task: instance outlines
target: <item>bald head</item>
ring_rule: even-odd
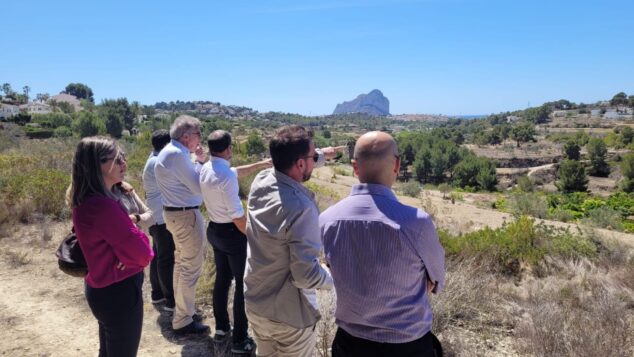
[[[361,183],[369,183],[380,184],[391,187],[395,180],[400,166],[399,160],[397,160],[398,154],[397,144],[390,134],[378,131],[373,131],[363,135],[357,140],[354,151],[353,165],[356,173]]]

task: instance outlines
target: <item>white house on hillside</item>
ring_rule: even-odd
[[[6,119],[15,115],[19,114],[19,107],[15,105],[7,104],[1,104],[0,107],[0,119]]]
[[[52,112],[51,106],[46,104],[30,102],[31,103],[24,104],[19,107],[21,111],[25,111],[29,114],[47,114]]]

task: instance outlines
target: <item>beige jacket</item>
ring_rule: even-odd
[[[248,252],[244,283],[245,287],[245,301],[247,309],[260,316],[300,329],[312,326],[319,320],[320,316],[316,301],[316,288],[332,289],[333,283],[330,272],[320,265],[318,258],[322,247],[318,222],[319,212],[312,192],[286,175],[273,169],[267,169],[257,175],[252,185],[248,199],[247,230]]]

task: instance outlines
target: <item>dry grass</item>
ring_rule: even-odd
[[[634,354],[633,344],[634,340],[634,292],[627,284],[627,280],[631,278],[631,265],[613,266],[609,269],[599,267],[589,260],[550,260],[548,264],[553,275],[531,281],[526,287],[528,297],[520,301],[525,310],[525,317],[519,324],[516,330],[520,350],[535,356],[627,356]]]

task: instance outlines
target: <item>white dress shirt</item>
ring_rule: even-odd
[[[223,158],[212,156],[210,160],[204,164],[201,170],[199,180],[203,198],[210,220],[215,223],[231,223],[233,220],[244,216],[244,212],[243,207],[239,198],[239,189],[237,173],[236,169],[231,167],[229,162]]]
[[[155,178],[155,167],[158,155],[158,152],[155,151],[150,154],[143,171],[143,185],[146,197],[147,204],[152,212],[152,216],[156,224],[164,224],[163,215],[163,204],[162,197]]]
[[[199,173],[202,165],[198,163],[194,164],[191,159],[190,152],[183,144],[176,140],[172,139],[161,151],[158,156],[155,167],[155,175],[158,187],[162,195],[163,201],[163,206],[174,207],[187,207],[198,206],[202,203],[202,199],[199,181]]]

